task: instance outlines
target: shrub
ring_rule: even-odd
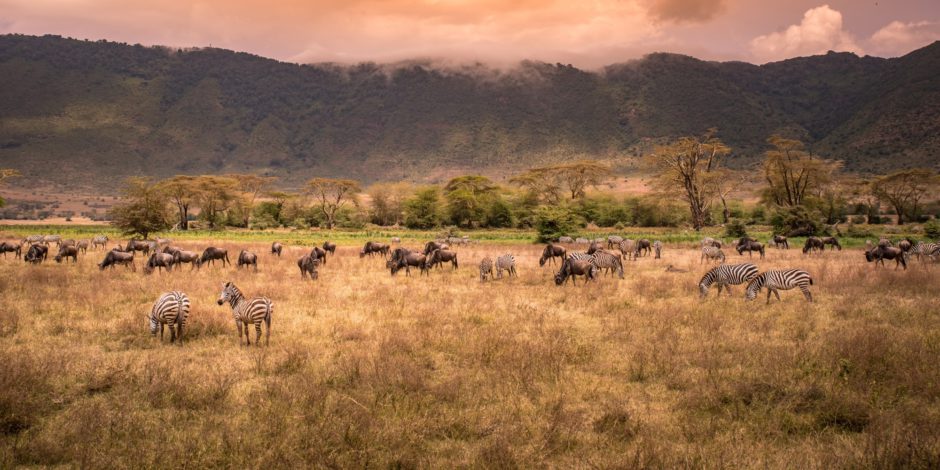
[[[741,238],[747,236],[746,226],[739,220],[735,219],[728,223],[725,227],[725,236],[732,238]]]
[[[932,239],[940,239],[940,223],[937,219],[933,219],[924,224],[924,232],[926,236]]]
[[[568,235],[583,227],[584,223],[583,219],[568,208],[564,207],[560,207],[547,206],[539,209],[536,213],[536,217],[535,224],[538,235],[537,240],[542,243],[554,240],[561,236]]]

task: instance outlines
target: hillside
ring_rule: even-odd
[[[940,167],[940,77],[940,42],[898,59],[861,58],[842,52],[763,65],[706,62],[680,55],[660,54],[593,72],[563,65],[526,62],[507,72],[478,65],[437,67],[430,63],[335,65],[296,65],[220,49],[175,50],[61,38],[0,35],[0,166],[20,169],[26,176],[18,185],[55,183],[64,188],[108,189],[129,174],[164,176],[180,173],[256,172],[281,176],[285,185],[295,185],[313,175],[351,176],[364,180],[437,180],[461,172],[483,172],[495,176],[527,166],[587,154],[627,168],[657,140],[719,127],[722,138],[735,149],[738,166],[757,161],[769,134],[784,133],[812,142],[814,151],[845,160],[848,168],[860,171],[883,171],[913,164]]]

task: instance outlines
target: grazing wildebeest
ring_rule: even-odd
[[[539,260],[539,265],[543,267],[547,260],[553,265],[555,263],[554,259],[560,257],[563,262],[567,255],[567,251],[564,247],[550,243],[548,243],[545,247]]]
[[[599,244],[595,241],[592,241],[586,251],[587,254],[592,255],[596,252],[601,249]]]
[[[164,269],[171,272],[175,262],[174,256],[167,253],[153,252],[145,264],[144,269],[144,274],[151,274],[155,268],[160,272]]]
[[[412,253],[412,251],[403,247],[399,247],[391,252],[391,256],[390,260],[396,262],[401,259],[406,255]]]
[[[319,247],[313,247],[310,252],[310,256],[320,261],[320,264],[325,265],[326,263],[326,251]]]
[[[394,275],[403,267],[406,271],[406,276],[410,276],[410,267],[418,267],[420,270],[420,274],[425,274],[429,276],[427,264],[427,256],[423,254],[408,252],[395,261],[389,261],[385,264],[390,270],[391,274]]]
[[[636,242],[635,257],[640,256],[646,256],[652,253],[651,243],[650,240],[646,239],[641,239]]]
[[[276,254],[279,258],[281,255],[283,247],[281,243],[275,241],[275,242],[272,243],[271,250],[271,254]]]
[[[110,266],[112,270],[115,265],[119,264],[136,271],[136,266],[134,263],[134,254],[131,252],[126,252],[118,250],[111,250],[106,255],[103,261],[99,265],[100,271]]]
[[[2,253],[5,259],[7,251],[14,253],[17,258],[21,256],[21,245],[7,242],[2,242],[0,245],[0,253]]]
[[[574,239],[573,241],[572,237],[566,236],[562,236],[558,238],[558,242],[561,243],[567,243],[569,244],[574,243]]]
[[[190,251],[178,250],[173,253],[171,253],[174,257],[174,263],[180,268],[182,263],[187,263],[191,264],[191,271],[199,267],[201,263],[201,259],[199,253]]]
[[[171,243],[171,239],[167,238],[159,238],[159,237],[154,240],[155,245],[159,247],[168,245]]]
[[[775,246],[775,248],[780,249],[789,249],[788,238],[782,235],[774,235],[772,241]]]
[[[336,244],[329,241],[325,241],[322,246],[322,248],[325,252],[329,252],[331,255],[335,255],[336,245]]]
[[[74,246],[69,245],[65,245],[60,248],[58,253],[54,258],[57,263],[61,263],[64,258],[73,258],[73,264],[77,262],[78,249]]]
[[[256,273],[258,269],[257,261],[257,257],[254,253],[244,250],[242,250],[239,254],[237,261],[237,268],[241,268],[242,266],[246,266],[253,265]]]
[[[146,241],[132,239],[124,246],[123,251],[131,252],[141,251],[145,256],[149,254],[151,249],[151,243]]]
[[[220,260],[223,266],[230,265],[230,261],[227,254],[227,250],[214,247],[207,247],[204,251],[200,259],[199,265],[201,266],[207,262],[214,265],[214,260]]]
[[[425,255],[429,255],[435,250],[445,250],[449,248],[447,244],[442,242],[434,241],[430,241],[425,244],[424,249],[422,253]]]
[[[559,272],[555,274],[554,279],[556,285],[561,285],[567,282],[569,276],[573,284],[576,285],[576,276],[580,275],[585,277],[585,286],[588,279],[596,281],[597,267],[589,261],[585,260],[577,260],[569,258],[564,261]]]
[[[98,246],[105,248],[107,243],[109,240],[107,236],[101,235],[97,235],[92,238],[91,245],[96,250]]]
[[[811,251],[820,251],[824,250],[824,245],[822,239],[818,237],[812,236],[807,238],[802,251],[805,254]]]
[[[827,245],[831,245],[831,249],[838,249],[840,252],[842,248],[837,238],[835,237],[823,237],[822,240],[823,246]]]
[[[389,245],[381,243],[371,241],[367,241],[364,246],[360,251],[359,257],[362,258],[367,255],[371,257],[375,254],[381,254],[386,259],[389,251]]]
[[[765,255],[765,249],[764,245],[759,242],[750,240],[743,244],[739,244],[736,249],[739,255],[743,255],[743,252],[746,251],[749,253],[749,257],[751,257],[753,251],[758,251],[760,254],[760,259],[764,259]]]
[[[311,280],[316,280],[318,277],[318,272],[317,268],[320,262],[320,260],[314,258],[309,254],[307,254],[298,259],[297,264],[301,274],[302,279],[306,279],[307,275],[309,274]]]
[[[458,268],[458,262],[457,253],[452,251],[438,249],[433,251],[427,260],[428,266],[428,270],[436,266],[440,269],[443,263],[448,262],[452,263],[452,269],[455,270]]]
[[[865,252],[865,257],[868,262],[876,262],[876,266],[880,263],[883,267],[885,259],[897,261],[895,269],[902,265],[905,270],[907,269],[905,254],[900,248],[884,246],[879,246]]]
[[[164,253],[166,253],[174,256],[182,250],[178,247],[168,245],[168,246],[163,247],[161,251]]]
[[[888,238],[883,236],[881,236],[878,243],[878,246],[887,247],[891,247],[893,246],[893,242]]]
[[[31,245],[27,252],[24,256],[24,261],[36,264],[40,263],[46,259],[48,255],[48,246],[41,244],[35,244]]]

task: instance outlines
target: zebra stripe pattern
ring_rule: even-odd
[[[504,254],[506,255],[499,256],[496,261],[496,278],[501,280],[502,276],[502,271],[504,270],[508,271],[510,277],[516,276],[515,262],[513,254]]]
[[[700,261],[701,264],[705,259],[712,260],[718,260],[722,265],[725,261],[725,256],[721,249],[713,246],[704,246],[702,249],[702,255]]]
[[[488,257],[486,257],[481,260],[479,267],[480,274],[480,278],[481,282],[485,281],[488,277],[492,278],[493,274],[493,261]]]
[[[168,326],[171,334],[170,341],[172,344],[178,337],[181,345],[183,341],[183,334],[185,323],[190,311],[190,301],[188,297],[185,293],[178,291],[173,291],[162,294],[154,304],[148,318],[150,325],[150,331],[151,335],[155,335],[159,327],[161,343],[164,335],[164,328]]]
[[[273,311],[273,302],[265,297],[246,298],[238,288],[231,282],[223,284],[223,289],[217,302],[221,305],[228,301],[233,311],[233,315],[239,334],[239,341],[241,340],[243,323],[246,342],[250,347],[250,341],[248,327],[249,323],[254,323],[256,332],[256,343],[260,342],[261,328],[262,321],[266,324],[266,345],[269,341],[270,335],[271,319]]]
[[[934,243],[930,243],[918,242],[912,251],[914,252],[919,260],[924,256],[926,256],[932,259],[939,255],[940,255],[940,244]]]
[[[758,275],[758,269],[754,264],[747,263],[732,265],[721,265],[711,269],[704,275],[699,284],[700,292],[700,298],[705,298],[711,285],[717,284],[719,297],[722,289],[727,290],[729,297],[731,293],[730,285],[739,285],[749,281]]]
[[[663,246],[662,242],[657,240],[653,242],[653,247],[655,254],[655,258],[653,259],[661,259],[661,255]]]
[[[631,256],[635,261],[636,255],[636,248],[635,241],[628,239],[624,239],[619,243],[619,247],[621,254],[621,259],[631,259]]]
[[[813,284],[813,280],[808,272],[798,269],[792,269],[788,270],[773,270],[762,273],[750,281],[747,287],[745,299],[748,301],[754,300],[762,288],[768,288],[767,302],[769,305],[771,294],[775,295],[779,302],[780,298],[778,290],[789,290],[795,288],[799,288],[808,302],[812,303],[813,299],[808,287]]]
[[[591,257],[591,263],[600,270],[607,270],[611,276],[616,271],[620,279],[624,279],[624,273],[622,261],[618,255],[605,251],[596,251]]]

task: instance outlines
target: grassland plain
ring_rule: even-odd
[[[226,233],[208,239],[180,238],[177,244],[190,250],[223,245],[233,258],[244,247],[260,254],[259,273],[219,266],[149,275],[121,269],[98,271],[102,251],[81,255],[77,264],[27,266],[20,260],[0,258],[0,467],[62,465],[93,468],[212,467],[659,467],[936,468],[940,463],[940,339],[939,266],[913,262],[907,272],[866,264],[859,248],[804,257],[798,249],[768,251],[759,268],[801,267],[813,274],[816,304],[807,304],[798,291],[783,292],[783,301],[745,303],[740,285],[730,297],[698,299],[696,284],[706,269],[691,243],[668,243],[662,260],[627,261],[625,280],[607,277],[587,285],[555,287],[550,267],[538,268],[539,246],[502,240],[458,248],[460,268],[435,270],[430,277],[390,275],[380,258],[358,258],[361,237],[335,237],[342,245],[321,270],[318,282],[301,281],[295,260],[310,248],[288,244],[281,259],[270,255],[266,235]],[[232,280],[249,295],[268,295],[276,304],[269,347],[239,347],[229,307],[216,305],[223,281]],[[185,345],[179,347],[149,336],[144,317],[159,293],[173,289],[187,291],[193,304]],[[520,276],[480,283],[475,265],[484,255],[515,253]],[[403,244],[416,249],[423,234],[414,234]],[[687,273],[664,272],[669,263]]]

